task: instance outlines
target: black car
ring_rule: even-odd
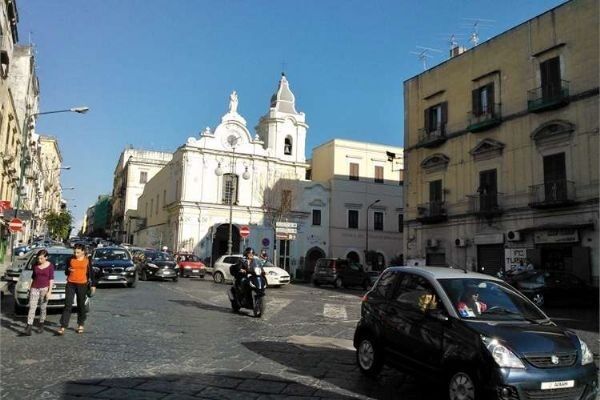
[[[323,284],[331,284],[338,288],[352,286],[360,286],[366,289],[371,285],[371,279],[360,264],[344,259],[322,258],[317,260],[312,278],[312,283],[316,286]]]
[[[148,280],[153,278],[160,279],[169,279],[175,282],[178,280],[178,269],[177,264],[172,255],[166,252],[154,251],[145,251],[139,259],[138,268],[140,280]]]
[[[510,284],[515,287],[539,306],[549,305],[552,306],[571,306],[598,307],[599,296],[598,290],[573,274],[564,271],[544,270],[538,271],[528,271],[517,274],[507,279]]]
[[[135,287],[137,278],[136,267],[132,259],[130,254],[126,249],[118,247],[103,247],[94,250],[91,257],[91,261],[93,270],[96,275],[99,284],[114,284],[119,283],[124,284],[130,288]]]
[[[384,364],[416,373],[427,379],[443,383],[443,396],[452,400],[465,399],[575,399],[582,400],[595,399],[598,392],[598,370],[593,361],[593,355],[587,345],[572,332],[557,326],[544,313],[522,294],[502,280],[488,275],[441,267],[391,267],[384,271],[374,286],[363,298],[360,320],[355,331],[354,342],[358,367],[367,376],[375,376]]]

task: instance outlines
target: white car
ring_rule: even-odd
[[[65,247],[49,247],[45,249],[49,252],[48,259],[54,266],[54,284],[51,296],[48,303],[48,309],[63,308],[64,306],[65,293],[67,278],[64,272],[67,266],[69,261],[73,256],[73,250]],[[35,254],[32,254],[19,277],[14,290],[14,302],[15,314],[25,314],[29,306],[29,291],[32,280],[32,272],[33,264],[36,260]],[[89,310],[89,298],[86,297],[85,308]],[[76,295],[73,303],[76,308]]]
[[[229,256],[227,255],[221,256],[215,263],[213,271],[213,280],[217,283],[233,282],[234,278],[230,275],[230,267],[244,257],[238,254]],[[290,275],[283,269],[275,266],[269,262],[256,258],[259,265],[263,267],[267,282],[267,286],[282,286],[290,283]]]

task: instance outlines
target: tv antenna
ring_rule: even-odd
[[[410,54],[412,54],[417,55],[418,59],[423,63],[423,68],[425,71],[428,67],[428,63],[427,60],[433,58],[432,54],[429,53],[433,52],[442,53],[440,50],[432,48],[425,47],[417,45],[416,48],[419,50],[415,51],[411,51]]]
[[[480,42],[479,31],[480,28],[491,28],[496,20],[477,18],[461,18],[468,22],[462,25],[469,27],[472,29],[468,40],[472,43],[473,47],[477,46]]]

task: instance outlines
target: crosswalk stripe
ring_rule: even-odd
[[[346,308],[344,305],[339,305],[326,303],[324,306],[323,311],[323,315],[328,318],[336,319],[345,320],[347,319],[347,315]]]
[[[265,312],[263,316],[263,320],[269,320],[281,311],[291,303],[291,300],[287,299],[277,298],[267,298]]]

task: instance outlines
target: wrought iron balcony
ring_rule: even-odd
[[[500,193],[494,193],[488,194],[478,193],[476,194],[467,196],[469,203],[469,213],[477,215],[478,217],[489,218],[503,214],[503,205],[504,195]]]
[[[501,105],[497,103],[486,106],[487,108],[480,110],[476,112],[472,111],[468,113],[469,124],[467,128],[471,133],[480,132],[491,128],[498,125],[502,122],[501,115]]]
[[[417,146],[424,147],[436,147],[440,145],[446,141],[446,125],[442,123],[437,129],[433,130],[428,130],[424,128],[419,129],[419,137],[418,141]]]
[[[420,222],[425,224],[442,222],[447,220],[447,213],[446,206],[444,201],[435,201],[433,202],[425,203],[418,205],[418,215],[417,220]]]
[[[531,198],[529,206],[533,208],[544,208],[565,207],[575,204],[575,186],[574,182],[563,179],[558,180],[546,181],[545,183],[536,185],[530,186],[530,192]]]
[[[561,107],[569,103],[569,81],[561,80],[554,84],[551,84],[534,89],[528,91],[528,110],[532,112],[540,112]]]

